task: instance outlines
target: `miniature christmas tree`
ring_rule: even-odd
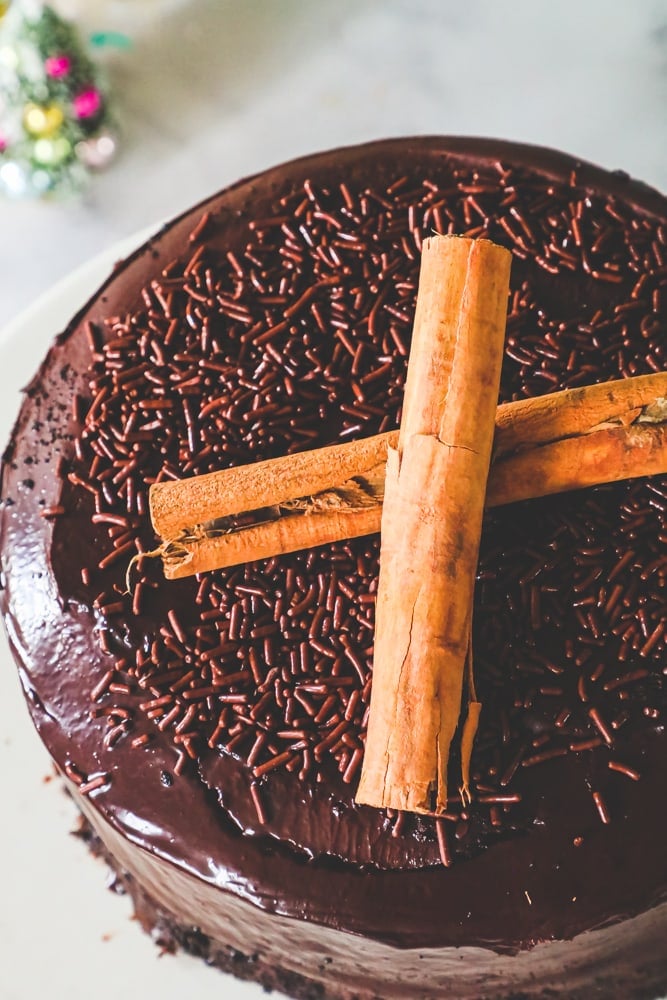
[[[48,5],[25,0],[0,0],[0,192],[15,197],[73,191],[81,189],[90,170],[104,166],[113,156],[116,144],[112,129],[108,102],[103,90],[98,69],[88,55],[75,25],[63,19]]]

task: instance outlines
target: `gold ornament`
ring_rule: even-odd
[[[7,12],[11,4],[11,0],[0,0],[0,21]]]
[[[35,137],[42,138],[47,138],[54,135],[60,128],[64,120],[63,112],[57,104],[42,106],[32,103],[25,105],[23,116],[23,124],[26,132]]]

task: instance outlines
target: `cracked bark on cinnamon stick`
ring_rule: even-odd
[[[380,531],[387,449],[398,442],[398,432],[393,432],[175,481],[152,484],[150,491],[151,518],[156,533],[164,539],[161,551],[168,580]],[[487,486],[486,507],[490,507],[623,479],[667,472],[667,371],[573,389],[501,405],[496,409],[493,459]],[[219,529],[224,518],[230,519],[224,531],[207,528],[208,523]],[[263,510],[262,518],[255,520],[249,512]]]
[[[381,548],[371,703],[362,774],[356,798],[359,803],[418,812],[445,812],[447,804],[447,773],[450,745],[459,722],[471,626],[472,601],[502,362],[511,256],[509,252],[487,241],[435,236],[424,242],[413,336],[398,445],[388,451],[381,533]]]

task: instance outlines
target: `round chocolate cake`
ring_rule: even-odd
[[[132,896],[140,921],[165,945],[189,948],[223,969],[299,997],[655,997],[667,988],[667,807],[665,803],[667,628],[667,478],[637,479],[499,507],[485,515],[474,610],[476,679],[483,710],[472,761],[471,804],[453,798],[443,819],[356,805],[371,686],[379,539],[371,535],[172,582],[164,579],[159,559],[134,559],[157,546],[148,515],[149,485],[380,433],[399,425],[423,237],[435,232],[485,237],[510,248],[513,258],[501,402],[665,369],[667,350],[667,199],[638,183],[550,151],[487,140],[420,138],[376,143],[295,161],[239,183],[173,222],[122,265],[55,343],[29,388],[2,466],[2,610],[34,722],[90,827],[90,836]]]

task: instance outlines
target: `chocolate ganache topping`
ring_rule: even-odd
[[[3,602],[35,721],[62,771],[119,831],[151,852],[264,907],[406,946],[480,945],[508,952],[539,940],[566,937],[647,909],[666,896],[664,769],[667,477],[633,481],[497,508],[485,517],[474,612],[475,679],[484,708],[473,757],[471,806],[454,797],[444,819],[389,813],[354,804],[369,703],[379,543],[375,536],[209,573],[195,580],[165,582],[157,560],[142,558],[125,581],[131,559],[156,547],[147,513],[148,484],[379,433],[399,426],[422,239],[432,231],[486,237],[514,252],[501,401],[665,369],[667,314],[667,201],[648,188],[547,151],[481,140],[394,140],[297,161],[232,187],[176,222],[131,258],[59,340],[32,385],[6,458],[2,531]],[[30,591],[44,614],[37,623],[20,606]]]

